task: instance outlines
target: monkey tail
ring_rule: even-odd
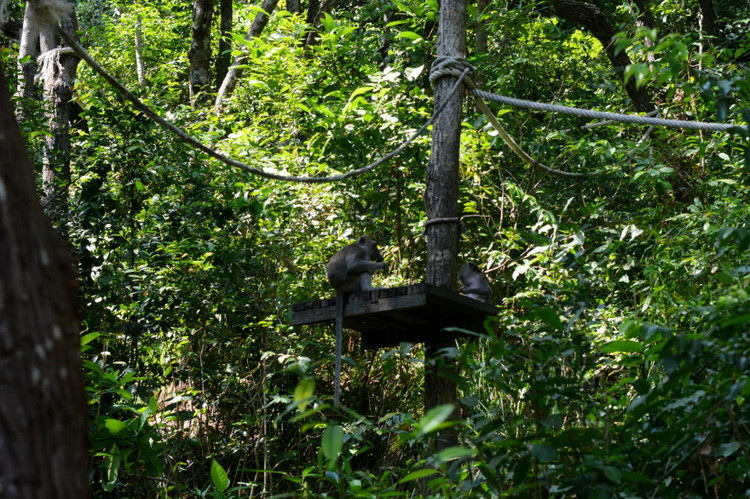
[[[343,292],[336,292],[336,335],[335,368],[334,395],[334,406],[338,406],[339,402],[340,390],[341,361],[342,349],[342,327],[345,304],[345,296]]]

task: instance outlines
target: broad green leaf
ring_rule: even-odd
[[[105,491],[110,492],[114,489],[115,484],[117,480],[122,459],[122,455],[117,445],[115,444],[106,456],[102,465],[102,487]]]
[[[556,453],[555,449],[551,446],[542,444],[535,444],[531,449],[531,455],[540,461],[545,462],[550,462],[554,461],[556,457]]]
[[[127,428],[126,424],[119,420],[111,418],[105,419],[105,427],[113,434],[119,433]]]
[[[611,342],[610,342],[603,345],[600,350],[603,353],[630,353],[641,352],[644,348],[643,344],[635,341],[629,340],[616,340]]]
[[[438,473],[438,470],[432,469],[422,469],[410,473],[403,478],[398,482],[399,484],[404,483],[411,481],[420,479]]]
[[[473,451],[467,448],[458,446],[454,446],[441,450],[437,455],[438,459],[442,461],[449,461],[455,459],[473,456]]]
[[[604,466],[603,471],[604,475],[611,481],[616,484],[619,484],[622,480],[622,472],[617,468],[613,466]]]
[[[93,332],[85,335],[81,337],[81,344],[82,346],[87,344],[97,338],[101,336],[101,333],[97,332]]]
[[[444,404],[431,409],[423,416],[419,422],[420,432],[422,434],[427,434],[437,429],[442,423],[448,419],[454,410],[454,406],[451,404]]]
[[[303,411],[307,408],[308,400],[314,395],[315,381],[313,377],[302,377],[298,383],[295,389],[293,398],[294,402],[298,404],[299,409]]]
[[[215,460],[212,460],[211,468],[210,472],[212,481],[214,485],[219,492],[224,492],[228,488],[229,484],[229,479],[227,474],[223,467]]]
[[[343,447],[343,429],[337,425],[332,426],[328,426],[323,434],[321,448],[324,455],[328,461],[329,469],[331,469],[335,463]]]

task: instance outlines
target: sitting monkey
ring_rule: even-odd
[[[372,289],[372,275],[376,270],[387,268],[376,242],[370,235],[362,235],[357,241],[342,248],[332,256],[327,265],[327,278],[336,291],[336,343],[334,405],[339,403],[341,360],[342,323],[346,299],[349,294],[360,291]]]
[[[459,278],[461,285],[459,292],[471,298],[491,304],[492,292],[488,278],[479,268],[475,263],[467,262],[462,267],[459,274]]]

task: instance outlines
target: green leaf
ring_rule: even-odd
[[[437,455],[438,459],[442,461],[449,461],[455,459],[469,457],[473,456],[473,451],[467,448],[458,446],[454,446],[441,450]]]
[[[644,345],[638,342],[630,340],[617,340],[604,344],[601,348],[601,353],[629,353],[642,352],[644,348]]]
[[[438,472],[438,470],[432,469],[422,469],[410,473],[403,478],[398,482],[400,484],[430,476]]]
[[[718,452],[725,458],[729,456],[738,450],[741,446],[740,442],[734,441],[719,445]]]
[[[90,342],[97,338],[101,336],[101,333],[97,332],[93,332],[85,335],[81,337],[81,346],[86,345]]]
[[[551,446],[542,444],[536,444],[531,449],[531,455],[540,461],[545,462],[550,462],[554,461],[556,457],[556,453],[555,449]]]
[[[320,19],[321,24],[323,25],[326,31],[326,32],[330,32],[334,29],[335,25],[335,24],[334,20],[330,14],[326,13],[324,13],[322,17]]]
[[[309,399],[314,395],[315,381],[312,377],[302,377],[300,380],[295,389],[293,397],[294,402],[298,404],[299,409],[303,411],[306,409]]]
[[[109,418],[105,420],[104,425],[113,435],[119,433],[127,428],[126,424],[116,419]]]
[[[613,466],[604,466],[603,471],[604,475],[611,481],[616,484],[619,484],[622,480],[622,472],[617,468]]]
[[[431,409],[419,420],[420,434],[424,435],[436,430],[442,423],[448,419],[454,410],[454,406],[451,404],[444,404]]]
[[[323,435],[321,448],[324,455],[328,461],[328,465],[329,469],[332,469],[343,447],[343,429],[337,425],[327,427]]]
[[[102,465],[103,478],[102,479],[102,487],[105,491],[110,492],[112,491],[117,480],[122,459],[122,455],[120,450],[116,444],[114,444],[109,454],[106,455]]]
[[[214,485],[219,492],[224,492],[228,488],[229,484],[229,479],[227,474],[223,467],[215,460],[212,460],[211,468],[210,472],[212,481]]]
[[[416,33],[409,31],[403,31],[398,34],[396,38],[403,38],[411,40],[415,43],[422,41],[423,41],[423,37],[420,35]]]

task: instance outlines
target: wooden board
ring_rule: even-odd
[[[383,288],[352,294],[346,305],[343,324],[345,328],[356,330],[362,334],[362,340],[364,348],[377,348],[395,346],[403,342],[418,343],[428,341],[436,335],[452,334],[441,330],[447,327],[456,327],[478,332],[484,332],[483,324],[487,315],[497,315],[497,307],[425,283],[393,288]],[[291,324],[296,325],[334,323],[336,314],[335,297],[305,302],[292,305]]]

